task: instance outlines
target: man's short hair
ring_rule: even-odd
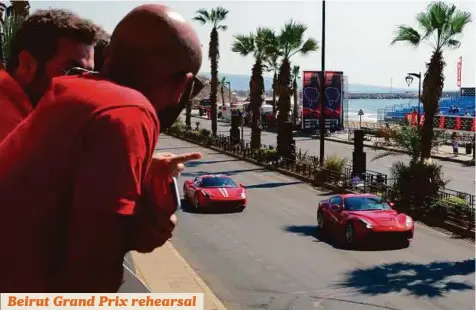
[[[44,64],[55,56],[57,52],[59,39],[65,38],[73,40],[81,43],[93,45],[97,38],[98,27],[92,22],[82,18],[70,11],[57,9],[52,9],[48,10],[37,10],[24,21],[12,40],[9,56],[7,63],[7,70],[11,73],[18,67],[19,59],[19,55],[22,50],[28,51],[37,61]]]

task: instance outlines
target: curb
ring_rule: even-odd
[[[176,258],[176,259],[182,263],[187,271],[202,289],[205,295],[208,295],[213,301],[217,307],[216,310],[227,310],[227,309],[224,305],[213,292],[199,276],[187,262],[178,252],[173,246],[171,243],[167,243],[166,246],[172,253]]]
[[[134,265],[135,275],[148,287],[150,292],[171,293],[187,292],[204,293],[205,309],[210,310],[228,310],[213,292],[175,248],[169,240],[162,246],[154,250],[164,253],[144,253],[132,252],[131,258]],[[165,274],[162,270],[168,270]]]

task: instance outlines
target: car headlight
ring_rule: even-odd
[[[245,199],[246,197],[246,195],[244,191],[241,193],[241,199]]]
[[[371,223],[363,219],[359,219],[365,226],[367,229],[371,229],[373,227]]]
[[[405,225],[407,227],[411,227],[413,223],[413,221],[411,217],[407,216],[406,218]]]
[[[202,190],[203,191],[201,191],[205,198],[210,198],[210,195],[206,192]]]

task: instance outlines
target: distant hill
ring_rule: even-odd
[[[391,93],[389,92],[398,93],[404,93],[410,91],[417,92],[417,89],[407,88],[395,88],[391,89],[390,87],[382,86],[369,85],[359,84],[349,84],[348,89],[349,93]],[[231,88],[235,91],[244,91],[249,90],[249,84],[250,76],[246,75],[234,74],[222,73],[224,74],[219,74],[220,78],[224,76],[231,84]],[[270,90],[272,86],[272,77],[266,76],[264,77],[265,89]],[[204,72],[199,74],[209,79],[210,77],[210,73]]]

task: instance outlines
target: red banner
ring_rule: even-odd
[[[462,64],[462,56],[460,56],[458,60],[457,67],[457,87],[461,87],[461,80]]]

